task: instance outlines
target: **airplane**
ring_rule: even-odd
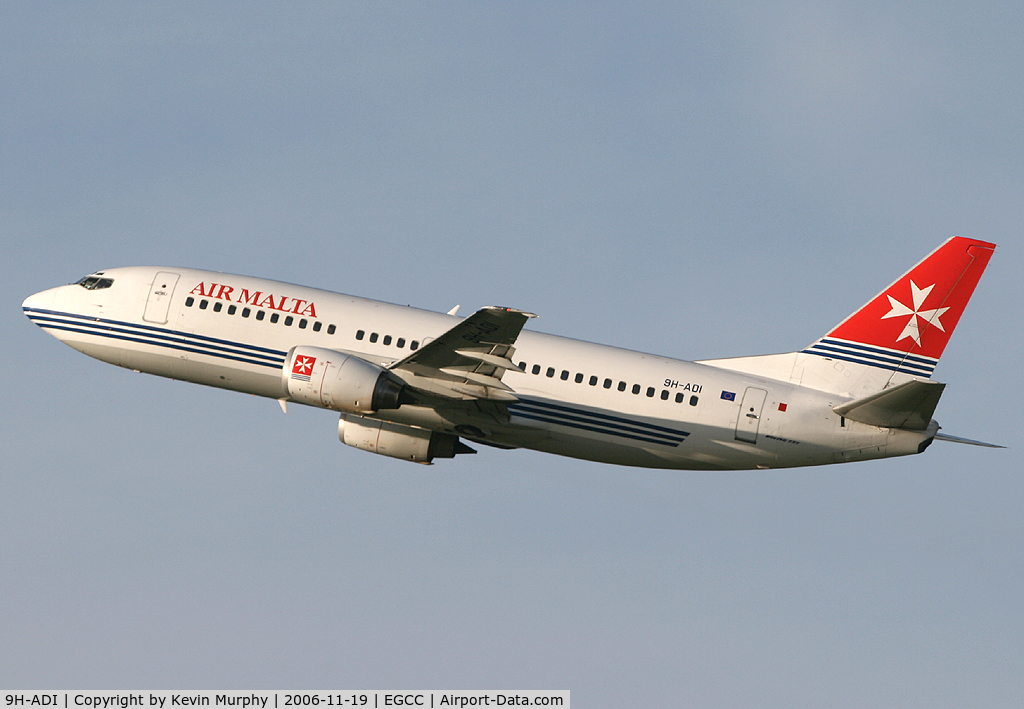
[[[195,269],[160,267],[125,267],[96,272],[74,283],[33,294],[22,303],[26,317],[57,339],[96,359],[140,372],[276,399],[285,411],[290,402],[339,412],[338,433],[341,442],[365,451],[419,463],[476,452],[467,442],[503,449],[523,448],[604,463],[653,468],[706,470],[767,469],[859,461],[921,453],[935,440],[1001,447],[943,434],[932,417],[945,385],[929,379],[993,252],[995,244],[954,236],[858,310],[809,346],[789,353],[689,362],[522,329],[533,314],[507,307],[485,307],[462,319],[457,307],[444,314],[270,280]]]

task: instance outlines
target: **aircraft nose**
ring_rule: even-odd
[[[31,295],[24,300],[22,304],[23,310],[28,318],[35,321],[34,315],[42,311],[51,309],[54,303],[57,289],[53,288]]]

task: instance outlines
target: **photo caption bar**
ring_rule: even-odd
[[[208,691],[0,691],[4,699],[3,709],[130,709],[135,708],[158,709],[176,709],[180,707],[229,707],[239,709],[289,709],[341,707],[370,708],[396,707],[429,708],[454,707],[461,709],[472,707],[570,707],[570,691],[510,690],[466,691],[421,691],[345,690],[319,691]]]

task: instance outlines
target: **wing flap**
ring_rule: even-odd
[[[512,388],[505,384],[498,378],[492,375],[484,374],[473,371],[448,368],[442,368],[439,371],[450,376],[456,380],[464,379],[470,382],[506,391],[512,391]]]
[[[485,363],[491,364],[497,367],[521,372],[522,370],[507,357],[498,356],[490,353],[490,351],[461,349],[454,352],[463,357]]]

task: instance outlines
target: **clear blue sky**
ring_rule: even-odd
[[[581,706],[947,707],[1024,705],[1024,502],[1019,274],[1024,175],[1024,10],[1011,3],[439,3],[245,4],[198,7],[170,3],[9,4],[0,11],[0,228],[4,256],[0,438],[0,686],[43,688],[568,688]],[[936,415],[947,433],[1004,443],[1003,452],[937,443],[922,457],[790,471],[714,473],[623,469],[521,451],[487,451],[424,468],[343,447],[330,412],[279,409],[277,403],[127,372],[86,358],[44,334],[20,314],[23,297],[105,267],[146,264],[192,266],[268,277],[440,310],[504,304],[540,314],[531,328],[688,359],[788,351],[813,341],[950,235],[992,240],[1000,246],[934,376],[949,383]]]

